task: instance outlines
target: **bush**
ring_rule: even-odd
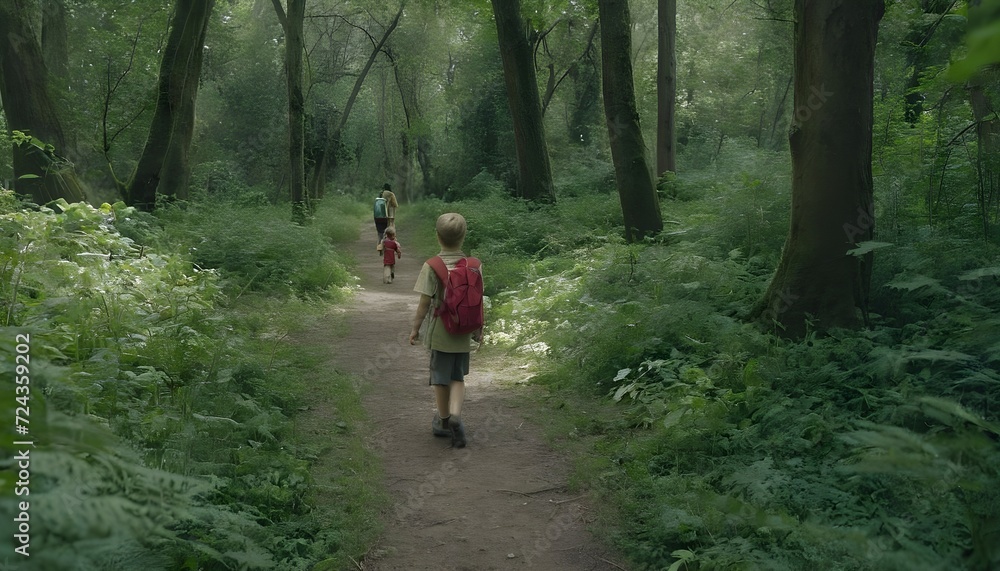
[[[0,351],[13,355],[18,336],[31,337],[30,434],[45,445],[32,450],[31,509],[32,538],[30,559],[41,569],[310,569],[319,559],[343,561],[362,552],[373,531],[367,510],[376,510],[365,478],[343,477],[346,500],[319,511],[308,458],[315,456],[293,430],[291,419],[307,389],[303,381],[319,362],[304,346],[281,341],[292,331],[306,326],[325,306],[246,293],[246,305],[224,297],[218,273],[192,265],[190,257],[153,247],[171,240],[149,219],[126,207],[60,203],[56,211],[46,208],[0,213]],[[326,376],[320,390],[337,391],[338,415],[354,422],[361,409],[350,379]],[[334,453],[343,470],[372,472],[365,452],[344,437],[344,457]],[[129,220],[151,222],[138,232],[148,243],[141,245],[116,230]],[[11,445],[4,444],[0,469],[6,475],[17,469]],[[171,228],[196,229],[203,219],[185,225],[179,208],[166,216]],[[2,360],[0,375],[14,380],[14,360]],[[0,497],[2,507],[15,514],[15,495]],[[8,518],[0,527],[10,538],[14,522]],[[12,398],[0,407],[14,415]]]
[[[237,164],[231,161],[213,161],[198,164],[193,167],[190,186],[192,199],[199,201],[209,200],[251,206],[262,206],[276,202],[272,197],[275,192],[258,185],[248,186],[244,181],[246,177]]]
[[[354,283],[346,268],[346,257],[334,250],[325,231],[316,225],[300,226],[290,222],[288,207],[262,206],[237,207],[231,204],[210,202],[192,204],[184,208],[169,209],[159,216],[165,221],[166,239],[175,244],[183,244],[199,267],[218,270],[231,287],[241,291],[246,290],[278,295],[320,296],[327,297],[336,296]],[[346,217],[342,222],[356,228],[357,221]]]
[[[450,202],[458,200],[479,200],[494,196],[499,197],[509,195],[509,191],[503,183],[495,178],[492,174],[485,169],[483,169],[464,185],[456,188],[449,189],[444,196],[444,200]]]

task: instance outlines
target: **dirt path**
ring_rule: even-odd
[[[504,382],[516,379],[516,372],[484,369],[487,360],[473,354],[463,417],[467,425],[468,446],[464,449],[451,449],[449,439],[432,437],[430,423],[435,410],[431,391],[427,384],[428,355],[423,347],[409,345],[407,335],[418,297],[411,289],[424,258],[406,249],[407,227],[399,228],[404,255],[396,267],[396,283],[381,284],[382,264],[374,249],[374,230],[369,223],[354,246],[363,288],[346,311],[348,332],[344,338],[331,341],[337,368],[358,375],[366,385],[363,399],[372,425],[360,431],[383,460],[385,482],[394,507],[384,515],[385,531],[380,542],[360,565],[366,570],[458,570],[479,571],[507,569],[572,570],[622,570],[585,529],[593,517],[582,498],[566,490],[567,461],[544,444],[537,427],[524,419],[524,397]]]

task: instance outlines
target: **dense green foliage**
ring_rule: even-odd
[[[31,434],[46,442],[32,451],[32,489],[33,563],[40,569],[305,569],[318,562],[341,569],[367,550],[377,530],[377,467],[353,430],[363,415],[354,385],[340,375],[316,383],[317,355],[297,339],[314,318],[345,299],[355,282],[339,244],[353,239],[376,188],[390,180],[403,203],[401,223],[420,230],[405,241],[430,254],[434,216],[454,208],[470,220],[467,249],[484,260],[490,306],[488,345],[532,362],[531,378],[546,388],[546,426],[580,458],[573,481],[605,501],[600,527],[637,569],[991,569],[1000,567],[1000,428],[996,406],[1000,376],[1000,175],[1000,84],[996,1],[894,0],[881,21],[875,69],[873,155],[877,237],[855,253],[875,252],[871,328],[784,340],[743,320],[761,298],[786,240],[790,183],[787,135],[797,115],[792,96],[792,2],[678,2],[677,174],[665,173],[658,182],[666,231],[642,244],[626,244],[601,109],[595,2],[522,2],[539,74],[558,206],[542,206],[511,199],[518,168],[495,28],[484,2],[410,2],[371,69],[345,122],[350,91],[399,4],[371,1],[310,0],[306,33],[306,171],[328,152],[331,171],[305,226],[287,223],[288,176],[283,34],[271,3],[257,0],[218,1],[206,42],[192,156],[191,202],[161,203],[153,217],[121,205],[114,181],[134,169],[150,122],[160,55],[173,2],[67,0],[68,71],[51,81],[71,148],[55,150],[72,160],[94,204],[29,205],[0,190],[0,354],[12,356],[18,335],[31,336]],[[636,98],[646,139],[655,141],[657,3],[632,0]],[[331,445],[296,429],[308,390],[337,403]],[[12,187],[11,135],[0,117],[0,188]],[[0,505],[13,514],[12,448],[3,448]],[[334,485],[320,492],[310,471],[328,453]],[[4,359],[0,373],[7,384],[17,365]],[[14,401],[0,403],[11,419]]]
[[[231,204],[203,204],[153,217],[119,205],[95,208],[82,204],[23,209],[4,192],[0,249],[0,292],[4,355],[14,355],[15,334],[31,336],[31,434],[39,445],[32,451],[31,496],[33,534],[31,562],[39,569],[306,569],[321,559],[343,562],[364,552],[376,528],[370,514],[379,504],[375,490],[353,475],[378,470],[348,430],[362,414],[353,383],[343,376],[310,383],[317,358],[305,345],[287,339],[325,310],[321,295],[335,301],[351,282],[344,260],[316,228],[294,228],[277,209],[243,209]],[[311,484],[310,464],[329,444],[296,432],[293,419],[314,384],[337,400],[339,435],[337,502],[321,498]],[[325,213],[327,224],[357,228],[356,216]],[[4,511],[13,514],[12,480],[5,478]],[[1,371],[5,379],[13,379],[14,362],[4,359]],[[5,449],[4,471],[10,468],[11,449]],[[267,253],[274,247],[285,248],[280,255]],[[11,537],[9,517],[3,533]],[[250,268],[235,262],[250,259]]]
[[[766,285],[784,236],[788,185],[784,155],[744,149],[710,169],[677,176],[663,192],[687,197],[666,202],[673,230],[653,242],[630,246],[621,240],[614,195],[592,193],[563,201],[558,207],[535,207],[496,194],[454,203],[423,202],[406,220],[428,220],[450,208],[469,218],[468,252],[483,258],[491,302],[487,343],[533,360],[534,381],[548,387],[547,406],[566,413],[545,413],[553,435],[579,453],[577,484],[595,489],[615,510],[605,521],[607,533],[638,569],[664,569],[676,563],[691,569],[889,569],[994,568],[1000,561],[996,546],[1000,425],[995,403],[1000,395],[1000,319],[994,310],[1000,300],[1000,250],[979,240],[945,234],[925,225],[898,230],[899,243],[878,249],[874,328],[866,331],[838,331],[797,342],[784,341],[741,321]],[[430,246],[429,225],[424,223],[424,246]],[[574,176],[600,177],[598,168]]]

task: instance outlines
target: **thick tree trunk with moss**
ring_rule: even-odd
[[[676,0],[658,0],[658,50],[657,73],[657,98],[658,108],[657,129],[656,174],[660,176],[667,171],[676,172],[675,113],[676,87]]]
[[[836,327],[857,327],[867,320],[872,254],[859,256],[848,253],[861,242],[872,239],[874,229],[873,188],[871,164],[874,57],[879,22],[884,12],[883,0],[868,0],[847,6],[842,0],[795,0],[794,76],[794,120],[789,139],[792,159],[792,196],[790,228],[779,266],[756,314],[778,325],[786,336],[797,337],[804,335],[812,324],[818,331]]]
[[[599,0],[601,35],[604,106],[617,185],[624,219],[626,238],[632,242],[662,231],[662,217],[647,158],[647,148],[643,139],[635,100],[631,48],[631,17],[627,0]]]
[[[188,199],[191,170],[189,154],[193,139],[195,120],[196,103],[204,54],[204,46],[213,6],[215,0],[203,0],[203,8],[192,23],[196,28],[200,26],[199,37],[191,49],[186,51],[187,61],[183,62],[185,71],[182,84],[179,89],[176,100],[177,107],[174,113],[174,124],[170,135],[168,148],[161,171],[160,182],[157,190],[158,194],[177,199]]]
[[[203,50],[204,33],[214,0],[178,0],[175,9],[160,64],[157,99],[146,142],[136,167],[126,186],[126,202],[142,210],[152,210],[155,206],[157,191],[160,186],[166,160],[173,144],[172,138],[184,112],[184,98],[187,89],[193,89],[196,95],[198,78],[190,67],[197,60],[200,68],[200,54],[196,57],[194,52]],[[185,144],[182,139],[175,144]],[[186,86],[191,81],[195,86]]]
[[[62,197],[71,203],[84,200],[83,188],[70,163],[60,157],[66,153],[66,137],[49,89],[48,74],[40,45],[28,19],[29,10],[18,0],[0,0],[0,94],[9,130],[28,133],[43,144],[23,143],[14,147],[12,156],[15,178],[15,191],[30,196],[36,203],[43,204]]]
[[[555,197],[542,117],[542,110],[531,46],[526,33],[524,21],[521,17],[519,0],[491,0],[497,29],[508,102],[513,124],[516,150],[519,168],[517,187],[518,194],[525,199],[550,203],[555,201]]]

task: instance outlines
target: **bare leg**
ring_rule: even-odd
[[[447,418],[449,415],[449,405],[450,387],[442,385],[433,385],[434,393],[439,415],[442,418]]]
[[[452,432],[452,446],[456,448],[464,448],[466,444],[465,427],[461,417],[465,388],[463,382],[452,380],[449,385],[449,398],[450,420],[449,426]]]
[[[464,382],[458,381],[452,381],[448,387],[449,391],[448,408],[450,415],[457,417],[461,417],[462,407],[464,400],[465,387]]]

